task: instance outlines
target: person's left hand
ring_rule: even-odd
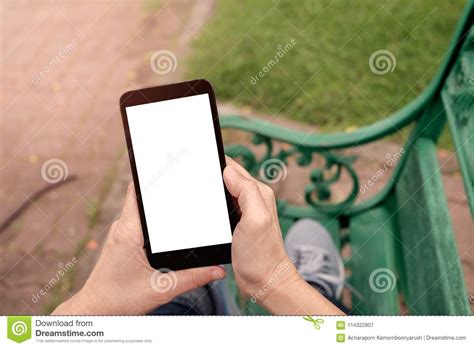
[[[121,217],[111,227],[106,241],[100,256],[94,268],[84,286],[78,293],[58,307],[52,314],[57,315],[135,315],[147,313],[159,306],[170,301],[175,297],[190,290],[203,286],[208,283],[225,277],[225,272],[223,268],[216,266],[197,268],[167,273],[160,273],[149,266],[143,247],[144,242],[133,184],[130,183]]]

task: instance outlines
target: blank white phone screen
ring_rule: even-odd
[[[209,96],[207,93],[192,96],[127,107],[126,110],[146,221],[152,253],[162,252],[222,244],[231,242],[232,236],[212,118]]]

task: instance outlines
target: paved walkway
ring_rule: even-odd
[[[43,164],[50,159],[60,159],[64,163],[58,175],[78,176],[77,180],[66,184],[32,203],[27,211],[0,235],[0,313],[45,313],[81,285],[94,261],[109,225],[120,211],[126,187],[131,178],[118,105],[119,96],[126,90],[179,80],[188,43],[195,36],[214,8],[214,1],[195,2],[186,0],[165,2],[158,10],[147,10],[141,1],[39,1],[31,2],[10,0],[2,3],[2,100],[0,174],[1,185],[0,196],[0,222],[36,190],[47,184],[42,178],[41,171]],[[150,66],[150,57],[158,50],[171,50],[177,58],[175,70],[165,75],[154,74]],[[31,298],[52,281],[56,282],[57,274],[75,255],[79,261],[76,267],[60,278],[58,285],[36,300]],[[57,179],[52,171],[49,180]]]

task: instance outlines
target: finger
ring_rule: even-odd
[[[174,272],[176,284],[176,287],[172,290],[170,295],[173,298],[181,294],[186,292],[203,286],[213,281],[219,280],[224,278],[226,274],[225,270],[221,267],[217,266],[211,266],[209,267],[204,267],[182,270]]]
[[[266,208],[266,206],[260,191],[256,182],[245,177],[236,170],[234,166],[227,166],[224,171],[224,181],[228,190],[237,200],[241,211],[243,215],[252,214],[250,215],[258,214],[259,210]]]
[[[230,157],[226,157],[226,158],[228,162],[227,164],[231,166],[240,174],[246,178],[253,181],[258,184],[259,189],[262,194],[262,195],[265,199],[268,195],[268,192],[273,192],[271,188],[267,185],[263,183],[255,178],[242,166],[237,162],[231,158]]]
[[[234,169],[240,174],[249,180],[255,182],[263,198],[268,209],[276,214],[277,210],[276,211],[275,197],[273,191],[270,187],[259,181],[253,177],[238,163],[234,160],[229,157],[230,161],[229,162],[230,166]]]
[[[137,202],[135,190],[133,183],[130,183],[128,187],[123,209],[120,217],[119,222],[121,233],[126,234],[130,238],[136,242],[143,244],[143,236],[141,226],[140,218],[138,210]]]
[[[236,171],[248,179],[253,181],[258,182],[247,170],[236,161],[230,157],[228,156],[226,156],[226,160],[227,164],[228,165],[232,166]]]

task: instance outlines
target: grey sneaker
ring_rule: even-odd
[[[329,233],[321,224],[311,219],[301,219],[291,227],[285,239],[285,245],[287,253],[294,263],[303,279],[304,279],[313,286],[322,290],[328,296],[336,299],[340,299],[345,282],[344,269],[342,259],[338,251],[335,246]]]

